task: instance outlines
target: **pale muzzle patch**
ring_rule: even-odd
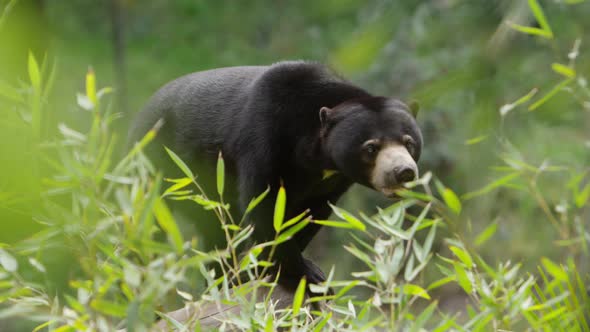
[[[370,182],[374,189],[382,193],[387,196],[392,196],[396,190],[400,188],[404,182],[408,182],[418,177],[418,168],[416,163],[404,145],[396,143],[391,143],[382,148],[379,152],[375,160],[374,167],[371,173]]]

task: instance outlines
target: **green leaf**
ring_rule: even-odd
[[[465,141],[465,145],[474,145],[479,143],[485,140],[488,136],[489,135],[481,135],[467,140]]]
[[[325,314],[323,319],[322,320],[318,322],[313,331],[315,332],[319,332],[324,330],[323,329],[328,322],[329,320],[332,316],[333,312],[331,311],[330,311],[326,314]]]
[[[414,265],[415,259],[414,255],[410,255],[409,259],[407,261],[405,268],[404,275],[404,279],[409,282],[410,281],[413,279],[414,271]]]
[[[527,34],[540,36],[549,39],[553,38],[552,37],[552,35],[545,31],[545,30],[533,27],[530,27],[517,24],[510,22],[509,23],[510,27],[516,30]]]
[[[285,211],[286,207],[286,193],[285,189],[282,185],[278,191],[275,206],[273,220],[273,225],[276,232],[279,233],[282,227],[282,224],[284,220]]]
[[[462,209],[461,202],[457,195],[450,189],[444,186],[441,182],[437,180],[435,184],[439,193],[443,199],[445,203],[455,214],[459,215]]]
[[[515,178],[520,175],[519,171],[514,173],[511,173],[498,179],[482,188],[476,191],[468,193],[462,196],[463,199],[468,200],[472,198],[486,194],[499,187],[506,186],[507,182],[508,183]]]
[[[416,296],[429,300],[431,299],[429,295],[426,290],[421,287],[417,285],[411,284],[404,284],[401,289],[401,293],[412,296]]]
[[[453,276],[447,276],[433,282],[429,285],[427,289],[430,290],[435,289],[455,280],[455,277]]]
[[[457,324],[454,320],[454,319],[448,317],[444,317],[444,320],[431,332],[445,332],[454,330],[452,328],[453,326],[457,326]]]
[[[501,116],[504,116],[513,109],[518,106],[527,102],[538,92],[538,88],[534,88],[525,95],[519,98],[519,99],[512,103],[504,105],[500,108],[499,112]]]
[[[224,160],[221,152],[220,150],[218,157],[216,173],[217,177],[217,190],[219,195],[223,197],[224,187],[225,169]]]
[[[495,220],[493,223],[489,225],[476,237],[474,242],[476,246],[479,246],[486,242],[488,239],[494,235],[497,229],[497,223]]]
[[[519,25],[514,23],[508,22],[511,27],[516,30],[527,34],[540,36],[549,39],[553,39],[553,33],[551,28],[549,24],[541,7],[536,0],[529,0],[528,3],[531,10],[534,16],[540,27],[540,28]]]
[[[566,306],[562,306],[546,314],[545,313],[540,321],[540,322],[545,323],[555,319],[556,320],[561,321],[564,314],[568,308]]]
[[[445,188],[442,194],[442,196],[444,200],[447,205],[453,212],[457,214],[457,215],[461,213],[462,207],[461,203],[458,197],[451,189],[447,188]]]
[[[170,157],[173,161],[188,178],[194,179],[195,177],[190,169],[178,155],[171,150],[166,147],[165,148],[165,149]]]
[[[164,179],[169,182],[173,182],[174,184],[167,189],[166,190],[162,195],[162,196],[166,196],[170,194],[172,194],[185,187],[192,183],[193,179],[186,177],[178,179]]]
[[[568,279],[567,273],[558,265],[554,263],[546,257],[542,257],[541,262],[543,266],[546,270],[548,272],[556,279],[560,281],[567,281]]]
[[[191,196],[186,197],[188,198],[176,197],[171,197],[171,198],[176,200],[177,198],[184,199],[188,199],[192,200],[203,207],[206,210],[212,210],[218,208],[222,208],[226,210],[230,208],[228,204],[223,204],[217,201],[211,200],[207,198],[202,195],[193,195]]]
[[[2,265],[5,270],[9,272],[15,272],[18,268],[18,264],[16,259],[10,254],[6,251],[0,248],[0,265]]]
[[[351,223],[341,221],[321,220],[313,220],[313,224],[314,223],[325,226],[330,227],[345,229],[355,229],[355,227],[350,224]]]
[[[258,196],[250,201],[244,214],[248,214],[250,212],[267,196],[270,191],[270,187],[266,187],[268,188]]]
[[[434,223],[431,227],[423,245],[424,253],[424,257],[421,258],[421,261],[423,261],[431,250],[434,239],[435,238],[437,223]]]
[[[528,108],[529,111],[533,111],[542,105],[546,102],[570,83],[573,79],[569,78],[558,84],[544,96],[534,103]]]
[[[91,300],[90,306],[94,309],[104,314],[112,316],[121,318],[126,317],[127,313],[127,309],[126,305],[122,304],[115,303],[110,301],[98,299]]]
[[[573,78],[577,75],[576,74],[575,70],[569,67],[559,63],[553,63],[552,66],[553,71],[566,77],[567,78]]]
[[[305,210],[305,211],[298,215],[290,219],[286,222],[282,224],[281,229],[281,231],[297,223],[305,217],[306,217],[309,212],[309,210]]]
[[[152,213],[153,207],[156,201],[159,200],[159,196],[161,183],[161,174],[157,174],[156,178],[153,183],[147,195],[134,206],[135,209],[134,214],[134,219],[141,233],[141,238],[143,241],[148,240],[150,236],[150,232],[153,222]]]
[[[41,77],[39,67],[37,62],[32,52],[29,51],[28,60],[28,69],[29,77],[31,84],[36,91],[40,92],[41,81]]]
[[[154,203],[153,211],[160,226],[168,236],[174,246],[177,253],[182,253],[183,249],[183,239],[175,220],[170,211],[163,200],[159,199]]]
[[[437,307],[437,301],[433,301],[426,309],[424,309],[421,313],[415,320],[412,324],[410,329],[409,332],[417,332],[424,331],[423,327],[429,320]]]
[[[537,1],[538,0],[529,0],[528,2],[531,9],[540,27],[548,34],[548,38],[553,38],[553,33],[551,28],[548,22],[542,9],[542,8]]]
[[[471,257],[467,251],[460,248],[456,246],[449,246],[449,248],[454,254],[457,258],[459,258],[462,263],[468,268],[472,268],[473,264],[473,261]]]
[[[353,255],[362,261],[369,266],[373,266],[374,265],[371,259],[368,254],[367,254],[363,251],[358,249],[356,246],[352,245],[348,246],[344,246],[345,249]]]
[[[269,317],[267,318],[264,331],[267,332],[273,332],[275,331],[273,321],[274,323],[274,319],[273,315],[268,315]]]
[[[585,185],[584,189],[582,189],[579,193],[575,194],[574,200],[577,208],[582,208],[586,203],[590,197],[590,183]]]
[[[97,96],[96,83],[96,76],[94,71],[91,66],[87,71],[86,78],[86,96],[93,106],[97,105],[98,100]]]
[[[366,226],[358,219],[355,217],[350,213],[330,203],[329,204],[336,215],[341,218],[347,221],[352,227],[353,228],[358,229],[364,231],[366,230]]]
[[[455,262],[453,264],[456,274],[455,273],[456,277],[458,283],[463,289],[467,294],[471,294],[473,289],[473,287],[469,279],[466,271],[463,265],[462,265]]]
[[[295,316],[299,314],[300,309],[305,297],[306,285],[306,279],[304,276],[300,281],[293,298],[293,316]]]
[[[294,235],[302,229],[308,224],[309,224],[309,219],[304,219],[280,234],[278,238],[274,241],[277,245],[284,242],[288,240]]]

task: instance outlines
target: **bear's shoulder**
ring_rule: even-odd
[[[323,64],[316,62],[299,60],[297,61],[281,61],[268,66],[266,71],[259,78],[258,82],[264,85],[278,87],[295,88],[305,84],[319,84],[331,82],[344,82],[344,79],[339,76],[332,70]]]

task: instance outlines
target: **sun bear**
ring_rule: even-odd
[[[417,163],[423,146],[421,132],[409,107],[397,99],[375,96],[345,80],[321,64],[302,61],[288,61],[266,66],[247,66],[222,68],[193,73],[174,80],[161,88],[137,116],[130,132],[130,143],[137,141],[160,119],[164,120],[160,141],[179,154],[195,170],[200,182],[215,178],[214,167],[219,151],[223,155],[229,177],[235,180],[227,185],[239,213],[243,213],[250,200],[270,187],[270,193],[247,218],[255,227],[253,238],[259,242],[274,239],[273,217],[274,205],[279,186],[284,185],[287,192],[286,220],[308,210],[314,220],[327,219],[332,212],[328,202],[336,203],[341,195],[355,182],[390,196],[404,183],[416,179],[418,172]],[[325,276],[313,263],[302,256],[302,252],[321,227],[311,222],[290,240],[280,245],[275,252],[275,274],[280,267],[280,282],[288,286],[296,285],[304,275],[309,283],[324,282]],[[206,228],[220,228],[210,223]],[[332,176],[325,177],[327,169]]]

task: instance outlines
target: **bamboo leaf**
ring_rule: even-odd
[[[495,220],[493,223],[489,225],[476,237],[474,242],[476,246],[479,246],[486,242],[488,239],[494,235],[497,229],[497,223]]]
[[[286,193],[285,189],[282,185],[278,191],[275,206],[273,220],[273,225],[276,232],[279,233],[282,227],[282,224],[284,220],[285,211],[286,207]]]
[[[541,262],[543,266],[546,270],[548,272],[556,279],[560,281],[567,281],[568,279],[567,273],[558,265],[554,263],[546,257],[542,257]]]
[[[473,265],[473,261],[471,257],[467,251],[460,248],[456,246],[450,246],[449,249],[454,253],[456,257],[460,259],[460,260],[467,268],[471,268]]]
[[[519,99],[512,103],[503,105],[500,109],[499,112],[501,116],[504,116],[513,109],[518,106],[527,102],[538,92],[538,88],[534,88],[525,95],[519,98]]]
[[[309,212],[309,210],[305,210],[305,211],[298,215],[290,219],[282,224],[281,231],[297,223],[305,217]]]
[[[412,296],[416,296],[429,300],[431,299],[429,295],[426,290],[421,287],[417,285],[411,284],[404,284],[401,288],[401,292],[404,294]]]
[[[293,298],[293,316],[294,316],[298,315],[302,304],[304,300],[306,287],[306,279],[304,276],[300,281]]]
[[[0,248],[0,265],[7,271],[11,272],[15,272],[18,268],[18,264],[16,259],[10,254],[6,251]]]
[[[91,300],[90,306],[94,309],[104,314],[112,316],[121,318],[126,317],[127,312],[126,311],[127,307],[123,304],[121,304],[105,300],[97,299]]]
[[[96,76],[94,71],[91,66],[87,71],[86,78],[86,96],[94,107],[97,103],[97,99],[96,80]]]
[[[435,183],[438,191],[446,205],[456,214],[459,215],[462,209],[461,202],[457,195],[450,189],[444,186],[438,179]]]
[[[253,210],[268,194],[270,191],[270,187],[266,187],[268,188],[258,196],[250,201],[245,212],[245,214],[247,214]]]
[[[427,289],[430,290],[435,289],[444,285],[455,280],[455,277],[453,276],[447,276],[433,282],[429,285]]]
[[[575,194],[574,198],[575,202],[577,208],[582,208],[586,203],[590,197],[590,183],[585,185],[585,186],[580,192]]]
[[[425,240],[423,245],[424,253],[424,257],[422,257],[421,261],[423,261],[431,250],[434,239],[435,238],[437,223],[434,223],[431,227]]]
[[[29,52],[28,59],[28,70],[30,82],[34,89],[40,93],[41,79],[40,70],[37,62],[32,52]]]
[[[330,203],[331,204],[329,204],[336,215],[345,220],[352,226],[352,228],[358,229],[364,231],[366,230],[366,226],[358,219],[355,217],[350,213]]]
[[[225,171],[225,166],[221,151],[220,150],[218,157],[216,172],[217,179],[216,179],[218,195],[223,196],[224,189]]]
[[[332,316],[333,312],[331,311],[329,311],[324,317],[321,321],[319,321],[313,331],[316,332],[324,331],[324,328],[327,323]]]
[[[506,186],[507,182],[508,183],[515,178],[521,173],[516,172],[515,173],[511,173],[498,179],[482,188],[476,191],[468,193],[463,195],[463,199],[468,200],[472,198],[486,194],[499,187]]]
[[[569,78],[559,83],[551,90],[545,95],[537,101],[530,106],[528,110],[533,111],[542,105],[560,91],[572,81],[572,80],[573,79]]]
[[[487,139],[488,135],[482,135],[466,140],[464,144],[467,145],[474,145],[479,143]]]
[[[549,39],[551,39],[552,35],[546,32],[545,30],[533,27],[530,27],[517,24],[509,22],[510,27],[518,31],[531,35],[535,35]]]
[[[162,199],[158,199],[154,204],[153,211],[160,226],[168,236],[173,245],[177,253],[181,253],[183,249],[183,239],[175,220],[170,211]]]
[[[437,301],[434,301],[424,309],[421,313],[416,319],[411,326],[409,332],[417,332],[424,331],[423,327],[428,321],[430,319],[434,312],[437,307]]]
[[[341,221],[321,220],[313,220],[313,224],[314,223],[325,226],[330,227],[345,229],[355,229],[355,227],[349,223]]]
[[[279,244],[284,242],[288,240],[294,235],[301,230],[308,224],[309,224],[309,219],[305,219],[300,222],[296,224],[280,234],[278,238],[275,240],[275,244]]]
[[[559,63],[553,63],[552,66],[553,71],[566,77],[567,78],[573,78],[577,75],[576,74],[575,70],[569,67]]]
[[[456,278],[458,283],[463,289],[467,294],[471,294],[473,289],[473,287],[469,279],[466,271],[462,264],[454,263],[453,264],[455,271]]]
[[[186,176],[192,179],[196,178],[195,177],[190,169],[178,155],[171,150],[166,147],[164,148],[172,160],[180,169]]]
[[[549,38],[553,38],[553,33],[551,28],[542,9],[537,0],[529,0],[528,2],[531,9],[537,21],[542,29],[547,33],[548,37]]]
[[[174,182],[174,184],[167,189],[166,190],[161,196],[165,196],[176,193],[179,190],[191,184],[193,180],[191,178],[185,177],[184,178],[171,180],[173,179],[165,179],[165,180],[170,182]],[[188,193],[192,192],[189,189]]]

